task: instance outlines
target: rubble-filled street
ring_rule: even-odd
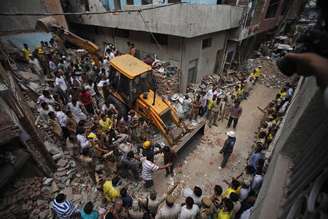
[[[278,90],[276,89],[259,84],[255,86],[249,98],[242,103],[245,116],[241,117],[239,124],[238,122],[237,139],[236,146],[233,154],[229,160],[229,165],[226,169],[220,170],[218,168],[222,159],[222,157],[219,152],[224,143],[226,136],[226,132],[230,130],[226,128],[227,120],[218,123],[218,126],[214,126],[211,128],[206,127],[205,135],[195,144],[184,150],[179,158],[179,162],[174,179],[169,179],[161,174],[156,174],[155,180],[159,182],[155,187],[157,191],[165,192],[172,182],[179,181],[183,183],[185,187],[192,187],[196,185],[203,185],[205,194],[210,194],[215,184],[225,185],[224,180],[228,180],[239,175],[247,164],[247,160],[252,150],[258,128],[263,117],[263,112],[256,107],[265,108],[274,98]]]

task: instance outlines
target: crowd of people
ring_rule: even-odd
[[[24,60],[39,77],[44,89],[37,100],[38,123],[44,125],[50,129],[54,142],[65,150],[71,153],[72,157],[80,161],[85,167],[90,169],[90,175],[99,186],[108,204],[106,208],[95,209],[92,202],[88,202],[81,208],[76,206],[62,193],[57,194],[51,205],[52,210],[56,218],[111,219],[145,218],[168,219],[230,219],[247,218],[253,206],[262,183],[265,166],[265,157],[263,151],[267,149],[278,129],[279,123],[287,108],[293,92],[293,87],[288,84],[279,93],[274,101],[264,110],[265,116],[258,133],[253,152],[243,173],[227,182],[228,188],[224,191],[222,185],[215,185],[212,194],[204,195],[202,189],[197,186],[184,192],[184,201],[179,203],[174,195],[168,193],[161,198],[153,189],[153,175],[155,171],[165,170],[167,176],[174,176],[174,165],[176,158],[176,153],[169,146],[151,141],[152,129],[149,123],[132,110],[125,115],[108,98],[115,86],[117,75],[110,69],[110,60],[121,53],[112,45],[105,45],[104,58],[99,60],[99,67],[89,53],[82,50],[70,51],[52,39],[48,42],[41,42],[41,45],[32,51],[28,46],[24,43],[23,56]],[[227,120],[226,129],[236,129],[242,112],[241,101],[247,99],[253,86],[261,75],[261,66],[257,66],[247,77],[240,80],[227,92],[221,88],[222,84],[218,83],[194,93],[192,98],[186,95],[181,99],[173,94],[171,100],[181,118],[193,122],[201,118],[206,119],[209,128]],[[120,186],[122,177],[139,182],[141,180],[149,194],[145,200],[133,198],[126,187]],[[236,140],[236,131],[228,131],[226,140],[220,152],[223,156],[219,169],[224,169],[233,150]],[[100,171],[95,170],[95,163],[100,163],[109,158],[114,164],[110,177]],[[158,154],[163,154],[163,165],[157,165],[154,158]],[[137,50],[131,43],[129,53],[134,56]]]

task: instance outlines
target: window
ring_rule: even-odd
[[[270,1],[267,11],[265,18],[271,18],[275,17],[279,6],[280,0],[270,0]]]
[[[142,2],[142,5],[146,5],[154,3],[151,1],[153,0],[142,0],[141,4]]]
[[[134,0],[127,0],[126,4],[129,5],[134,5]]]
[[[151,36],[151,41],[152,43],[156,43],[156,41],[161,45],[168,45],[168,35],[162,34],[153,34],[153,36]],[[154,38],[155,36],[156,40],[155,42]]]
[[[188,86],[190,83],[196,83],[197,79],[197,73],[198,63],[198,59],[194,59],[194,60],[189,61],[188,78],[187,82]]]
[[[129,30],[119,29],[115,29],[114,31],[114,35],[118,37],[127,38],[129,37]]]
[[[202,40],[202,49],[209,48],[207,47],[211,47],[212,42],[212,38],[209,38]]]

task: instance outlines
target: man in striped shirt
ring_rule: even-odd
[[[152,176],[153,172],[164,169],[172,165],[171,163],[165,165],[160,167],[161,166],[158,166],[151,161],[153,156],[147,155],[145,159],[142,162],[142,179],[143,179],[145,183],[145,187],[148,188],[152,187],[153,185],[153,181]]]
[[[78,208],[75,207],[70,201],[66,200],[66,195],[62,193],[59,193],[53,201],[51,205],[51,208],[53,212],[57,219],[70,219],[74,217],[75,215],[79,214]]]

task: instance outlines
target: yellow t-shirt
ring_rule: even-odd
[[[29,61],[30,59],[31,53],[29,49],[23,48],[22,50],[24,59],[26,60],[24,61]]]
[[[105,121],[101,119],[99,120],[99,124],[101,128],[102,131],[105,132],[109,131],[112,127],[112,120],[110,118],[106,118],[106,119]]]
[[[215,102],[212,100],[208,100],[208,110],[212,110],[214,108]]]
[[[257,77],[257,78],[261,76],[261,70],[258,68],[255,69],[255,75],[254,73],[255,77]]]
[[[230,187],[228,187],[226,191],[223,193],[223,197],[225,198],[229,198],[230,194],[233,192],[239,194],[240,192],[240,188],[242,187],[238,187],[238,189],[236,190]]]
[[[217,219],[232,219],[232,212],[228,212],[223,210],[224,209],[222,209],[218,212]]]
[[[223,197],[225,198],[229,198],[230,194],[233,192],[237,193],[237,191],[230,187],[228,187],[226,191],[223,193]]]
[[[118,190],[112,185],[112,181],[107,180],[103,185],[103,190],[105,198],[109,201],[113,201],[121,196],[120,195],[120,194]]]

